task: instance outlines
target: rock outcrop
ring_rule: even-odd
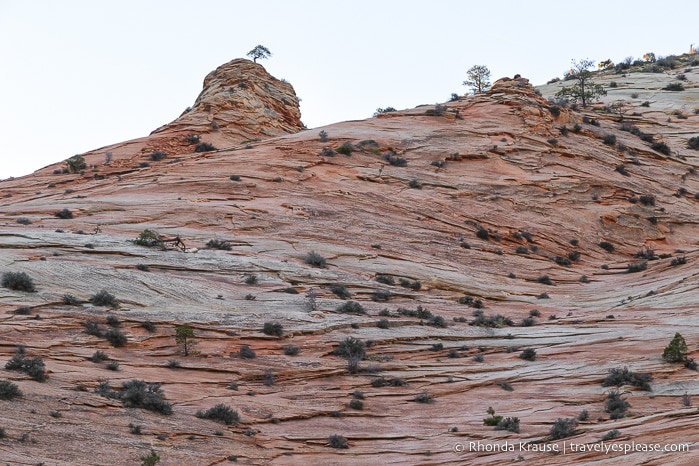
[[[207,75],[204,81],[203,89],[193,105],[174,121],[154,131],[153,134],[167,133],[204,134],[219,131],[224,134],[239,139],[258,139],[294,133],[305,128],[300,119],[299,102],[293,88],[288,82],[274,78],[261,65],[245,59],[236,59],[219,67]]]

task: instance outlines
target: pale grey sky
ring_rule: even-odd
[[[696,0],[652,1],[618,1],[502,0],[495,2],[456,0],[356,0],[343,2],[299,0],[222,1],[74,0],[0,0],[0,127],[3,135],[0,150],[0,179],[23,175],[81,152],[140,136],[176,118],[199,94],[205,75],[221,64],[244,55],[258,43],[267,46],[274,55],[262,63],[272,75],[290,81],[301,100],[302,119],[309,129],[336,122],[370,117],[377,107],[405,108],[446,101],[452,92],[463,93],[466,70],[476,63],[489,66],[492,80],[520,73],[536,85],[563,74],[572,59],[589,58],[596,62],[609,58],[615,61],[653,51],[657,56],[687,52],[691,43],[699,43],[696,22],[699,4]]]

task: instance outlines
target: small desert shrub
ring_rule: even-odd
[[[651,388],[649,383],[652,379],[652,375],[647,373],[636,373],[629,371],[627,367],[621,368],[610,369],[609,373],[602,383],[603,387],[615,386],[619,387],[623,385],[631,385],[646,391],[649,391]]]
[[[105,366],[107,370],[118,371],[119,369],[119,363],[115,361],[111,361],[113,362],[110,362]]]
[[[612,252],[613,252],[615,248],[614,247],[611,243],[604,241],[603,241],[599,243],[599,246],[606,251],[611,253]]]
[[[232,181],[240,181],[241,179],[242,178],[238,175],[232,175],[228,178]]]
[[[577,420],[583,422],[588,420],[589,418],[589,413],[587,410],[583,410],[578,414],[577,419]]]
[[[381,329],[389,329],[390,327],[390,323],[388,319],[382,319],[378,321],[377,320],[376,326]]]
[[[97,320],[93,319],[89,319],[81,324],[87,329],[85,330],[87,334],[99,337],[102,337],[104,334],[104,329],[100,325]]]
[[[611,440],[618,438],[621,434],[620,430],[614,429],[612,430],[607,432],[601,439],[602,441],[606,441]]]
[[[355,301],[348,301],[336,308],[336,311],[341,313],[356,314],[366,314],[366,311],[363,306],[359,303]]]
[[[293,356],[297,355],[300,351],[300,349],[297,345],[288,344],[283,347],[283,351],[285,355],[289,356]]]
[[[328,437],[328,442],[330,447],[338,449],[349,449],[346,438],[341,435],[335,434]]]
[[[647,269],[647,261],[641,261],[643,262],[628,264],[627,267],[627,273],[637,273],[643,271]]]
[[[163,248],[164,244],[163,240],[160,235],[152,230],[148,229],[144,229],[139,235],[133,242],[134,244],[147,247],[156,247]]]
[[[363,410],[363,402],[358,399],[353,399],[348,403],[349,408],[357,410]]]
[[[231,250],[232,248],[230,242],[216,239],[211,239],[206,243],[206,247],[209,249],[227,250]]]
[[[625,417],[627,409],[631,406],[626,399],[621,396],[621,392],[614,390],[610,390],[607,397],[607,401],[605,405],[605,412],[610,413],[610,419],[619,419]]]
[[[122,347],[126,345],[127,341],[127,337],[124,333],[119,330],[114,328],[109,328],[104,335],[107,340],[115,347]]]
[[[14,370],[25,373],[30,376],[33,380],[41,382],[45,381],[47,377],[43,360],[41,357],[36,357],[31,359],[26,357],[26,349],[21,345],[17,347],[15,355],[5,364],[5,369],[10,370]]]
[[[242,345],[239,351],[238,356],[242,358],[248,359],[252,359],[256,357],[256,354],[254,350],[248,345]]]
[[[23,225],[29,225],[33,223],[31,220],[25,217],[20,217],[16,219],[16,223]]]
[[[89,301],[96,306],[107,306],[115,308],[118,307],[118,302],[115,297],[115,296],[111,294],[105,290],[101,290],[101,291],[92,296]]]
[[[130,422],[129,426],[131,434],[137,435],[141,435],[142,431],[142,425],[138,425],[131,423]]]
[[[151,153],[149,157],[151,161],[159,161],[167,157],[168,155],[167,153],[159,151],[158,151]]]
[[[347,299],[351,297],[351,295],[344,285],[331,285],[327,288],[338,297],[342,299]]]
[[[305,257],[304,262],[314,267],[322,268],[326,268],[327,266],[326,260],[323,256],[318,253],[314,251],[309,251]]]
[[[148,271],[150,270],[148,265],[144,264],[137,264],[136,267],[137,270],[144,271]]]
[[[328,134],[325,130],[321,130],[319,133],[319,135],[320,141],[324,143],[328,141]]]
[[[12,382],[3,380],[4,381],[0,381],[0,400],[11,400],[16,397],[21,397],[22,393],[18,386]]]
[[[549,112],[555,117],[557,118],[559,115],[560,117],[561,109],[558,105],[552,105],[548,107]]]
[[[375,278],[376,281],[380,283],[393,286],[394,284],[395,286],[395,280],[393,276],[385,274],[377,274]]]
[[[388,152],[382,156],[383,160],[387,161],[391,166],[402,167],[407,167],[407,160],[399,156],[393,152]]]
[[[55,213],[54,216],[61,219],[71,219],[73,218],[73,214],[69,209],[65,208]]]
[[[495,427],[495,430],[504,430],[515,433],[519,433],[519,425],[520,421],[518,417],[511,418],[513,417],[508,417],[499,421]]]
[[[201,410],[196,413],[197,418],[209,419],[219,421],[227,425],[234,425],[240,423],[240,418],[238,412],[234,410],[229,406],[221,403],[205,411]]]
[[[548,275],[542,275],[544,276],[539,276],[536,280],[536,282],[547,285],[553,285],[553,284]]]
[[[204,152],[213,151],[217,150],[212,144],[204,142],[200,143],[195,146],[195,152],[199,153]]]
[[[249,285],[256,285],[258,282],[258,278],[256,275],[252,274],[248,275],[245,276],[244,282]]]
[[[414,396],[414,401],[418,402],[419,403],[433,403],[434,401],[433,397],[426,391],[424,391]]]
[[[686,256],[681,256],[672,259],[670,265],[673,266],[683,265],[687,263],[687,261]]]
[[[573,418],[568,418],[564,419],[560,418],[554,422],[554,424],[550,430],[549,433],[552,439],[556,440],[568,437],[575,435],[576,431],[577,421]]]
[[[143,328],[150,333],[154,333],[156,329],[155,324],[154,324],[150,321],[143,321],[145,322],[141,323],[141,327]]]
[[[655,150],[656,151],[665,155],[671,155],[671,150],[669,146],[664,142],[660,141],[656,142],[651,143],[651,149]]]
[[[478,238],[486,241],[489,240],[490,235],[489,234],[488,230],[484,228],[481,226],[479,226],[476,235]]]
[[[163,399],[163,394],[160,387],[160,383],[147,383],[142,380],[132,379],[131,381],[123,382],[121,391],[112,390],[108,382],[101,382],[95,391],[99,395],[122,401],[126,407],[145,409],[167,415],[172,414],[172,405]]]
[[[379,302],[386,302],[390,300],[392,296],[392,293],[388,290],[376,290],[372,295],[371,297],[372,301]]]
[[[336,153],[336,152],[333,148],[329,147],[324,147],[321,151],[319,155],[327,157],[335,157]]]
[[[612,146],[616,144],[617,139],[615,135],[609,133],[604,135],[603,139],[603,143],[606,145]]]
[[[409,183],[409,187],[413,189],[422,189],[422,185],[416,179],[412,179]]]
[[[402,278],[399,279],[400,286],[404,287],[405,288],[411,289],[414,291],[419,291],[421,288],[421,283],[418,281],[412,281],[408,279]]]
[[[176,369],[181,367],[181,362],[177,360],[168,360],[166,367],[172,369]]]
[[[281,337],[283,334],[283,328],[282,324],[275,322],[265,322],[263,326],[262,332],[267,335]]]
[[[98,363],[106,360],[109,359],[108,355],[102,351],[98,350],[90,357],[90,361],[95,362],[93,363]]]
[[[271,369],[267,369],[265,372],[264,377],[264,385],[267,386],[273,386],[275,381],[275,375]]]
[[[558,265],[565,266],[570,266],[572,262],[571,261],[569,258],[564,257],[560,256],[556,256],[554,259],[554,260]]]
[[[348,142],[344,142],[342,145],[335,149],[336,152],[341,154],[343,155],[350,156],[354,150],[353,146]]]
[[[442,328],[446,328],[449,326],[448,325],[445,319],[441,316],[437,315],[433,315],[428,319],[427,324],[428,325],[435,327]]]
[[[667,84],[663,89],[665,90],[672,91],[684,91],[685,89],[683,84],[681,83],[680,83],[675,82]]]
[[[30,276],[24,272],[4,272],[0,280],[0,284],[4,287],[16,291],[35,292],[36,290],[34,283]]]
[[[106,320],[107,324],[111,327],[115,328],[119,328],[121,326],[121,322],[119,321],[117,316],[113,315],[109,315]]]
[[[532,348],[527,348],[520,353],[519,358],[525,360],[530,361],[534,361],[536,358],[536,351]]]

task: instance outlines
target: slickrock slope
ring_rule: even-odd
[[[679,93],[658,90],[680,70],[643,78],[646,95],[632,101],[622,123],[600,103],[582,111],[563,109],[554,117],[546,100],[524,81],[500,80],[489,92],[443,104],[389,113],[362,121],[327,125],[328,142],[320,142],[318,129],[242,143],[206,153],[183,152],[135,169],[153,140],[100,149],[85,156],[96,167],[83,173],[53,174],[60,164],[26,177],[0,183],[1,272],[26,272],[37,285],[33,293],[0,288],[0,361],[3,365],[23,343],[29,357],[43,357],[49,378],[39,383],[19,372],[1,369],[0,379],[16,382],[24,396],[2,403],[0,457],[8,463],[85,464],[135,464],[153,448],[167,465],[239,464],[502,464],[523,459],[527,464],[697,464],[699,429],[697,372],[662,360],[662,352],[677,331],[687,339],[689,357],[698,358],[699,246],[699,152],[687,148],[687,139],[698,134],[699,70],[685,71],[684,109],[676,106]],[[94,392],[107,379],[114,389],[132,378],[159,383],[174,413],[166,415],[132,407]],[[604,444],[691,443],[690,452],[560,453],[533,451],[577,443],[592,447],[614,428],[621,436]],[[610,387],[601,386],[610,368],[652,374],[649,392],[627,384],[619,387],[630,404],[626,416],[611,421],[605,406]],[[129,341],[119,348],[85,331],[89,318],[107,328],[107,317],[116,317]],[[366,355],[355,374],[334,350],[350,335],[366,343]],[[187,251],[143,247],[132,242],[145,228],[184,242]],[[149,137],[203,132],[205,118],[186,115]],[[572,437],[554,441],[548,434],[557,418],[575,418],[585,409],[589,414]],[[194,416],[220,402],[238,411],[241,423],[228,425]],[[193,356],[178,354],[174,327],[189,322],[198,340]],[[519,418],[519,433],[482,425],[489,406],[500,416]],[[94,305],[87,301],[103,288],[120,300],[118,309]],[[621,124],[630,124],[670,146],[664,155]],[[513,444],[516,451],[472,452],[469,441],[491,446]],[[367,314],[337,310],[350,300],[361,303]],[[262,333],[265,322],[282,324],[282,337]],[[349,449],[330,448],[329,435],[345,436]],[[325,269],[305,262],[311,250],[327,260]],[[229,242],[230,250],[206,249],[211,239]],[[349,407],[355,391],[363,392],[362,409]],[[111,358],[99,364],[88,360],[99,349]],[[354,149],[349,156],[329,151],[346,143]],[[536,350],[534,362],[518,357],[528,347]],[[244,344],[257,354],[252,360],[239,356]],[[72,220],[54,217],[62,208],[72,211]],[[474,325],[497,314],[492,327]],[[114,152],[110,165],[102,164],[106,150]],[[634,87],[634,74],[617,91]],[[298,346],[298,355],[287,355],[286,345]],[[142,328],[144,320],[154,323],[154,333]],[[132,434],[129,424],[142,426],[141,435]],[[105,364],[116,361],[120,370],[109,371]],[[542,89],[545,97],[555,92],[554,85]],[[629,274],[629,264],[643,270]],[[77,298],[67,305],[64,294]]]

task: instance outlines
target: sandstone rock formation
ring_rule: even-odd
[[[601,77],[602,82],[619,81],[606,100],[587,109],[553,109],[548,100],[558,85],[542,86],[540,95],[525,81],[498,81],[489,92],[444,104],[446,109],[425,106],[327,126],[328,142],[294,124],[293,112],[265,124],[255,135],[229,111],[219,92],[205,90],[192,111],[148,137],[88,153],[84,173],[60,173],[63,163],[1,184],[0,272],[26,272],[38,288],[34,294],[0,287],[0,363],[4,366],[20,343],[46,363],[49,379],[41,384],[18,372],[0,368],[0,379],[16,382],[24,396],[2,403],[0,455],[8,463],[87,464],[135,464],[153,448],[167,464],[354,464],[500,464],[523,460],[528,464],[696,464],[696,445],[688,452],[570,452],[571,442],[593,447],[613,428],[621,432],[614,444],[694,442],[699,432],[697,372],[662,360],[663,350],[678,330],[687,339],[689,357],[698,358],[699,330],[693,325],[698,297],[699,152],[686,147],[698,129],[699,71],[680,69],[661,74]],[[132,407],[94,392],[107,379],[114,388],[133,378],[159,383],[174,412],[168,416]],[[612,421],[604,408],[610,388],[601,386],[610,369],[623,368],[652,375],[651,392],[629,385],[619,387],[631,405],[625,416]],[[179,155],[139,166],[158,143],[191,134],[234,139],[257,137],[259,141],[216,146],[222,150],[200,153],[183,143]],[[108,317],[120,321],[127,345],[113,348],[106,339],[86,333],[85,323],[93,318],[106,330]],[[144,247],[130,242],[146,229],[183,240],[188,251]],[[334,351],[349,336],[367,343],[357,374]],[[190,322],[198,341],[195,356],[178,355],[174,327]],[[224,425],[195,415],[222,402],[239,412],[240,424]],[[571,437],[553,441],[549,432],[557,418],[576,418],[585,409],[589,414]],[[519,433],[482,425],[489,406],[499,415],[519,418]],[[118,309],[92,304],[88,300],[103,288],[120,300]],[[516,451],[471,452],[469,442],[503,446],[508,440]],[[683,94],[660,90],[681,71],[687,77]],[[621,97],[628,101],[624,122],[603,107]],[[238,85],[214,72],[206,82],[218,90]],[[341,312],[348,299],[360,303],[367,314]],[[282,337],[263,333],[265,322],[282,324]],[[344,435],[348,449],[331,448],[329,435]],[[312,250],[327,260],[325,269],[305,260]],[[534,446],[565,446],[567,454],[537,451]],[[88,360],[99,349],[111,359],[100,364]],[[517,357],[528,347],[537,351],[534,362]],[[354,150],[347,156],[330,150],[346,143]],[[244,344],[257,354],[252,360],[239,355]],[[72,220],[54,217],[62,208],[72,211]],[[210,132],[209,116],[219,123],[219,132]],[[631,274],[628,266],[645,262],[645,268]],[[103,164],[106,150],[114,152],[111,164]],[[156,326],[153,333],[142,327],[146,320]],[[107,362],[118,362],[118,371],[108,371]],[[237,63],[251,73],[258,65]],[[265,88],[249,80],[247,90]],[[142,425],[141,436],[128,425]]]

